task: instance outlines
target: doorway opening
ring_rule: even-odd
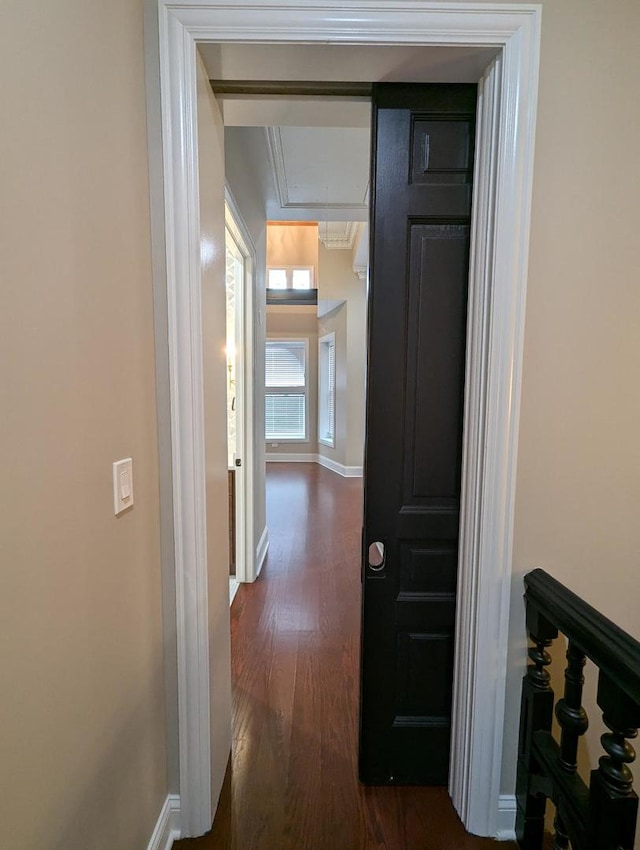
[[[180,781],[184,834],[206,830],[210,819],[210,733],[201,720],[210,716],[209,663],[210,655],[206,602],[196,591],[207,584],[204,518],[202,389],[198,371],[202,356],[198,194],[197,175],[196,42],[296,46],[304,54],[310,43],[372,46],[411,45],[421,48],[480,46],[498,54],[496,62],[485,62],[481,71],[479,164],[472,237],[472,288],[469,347],[473,370],[466,406],[463,490],[463,589],[457,622],[458,651],[454,711],[457,745],[450,786],[454,802],[468,828],[485,835],[508,830],[511,801],[500,798],[500,788],[515,472],[540,24],[540,6],[496,3],[416,4],[398,11],[394,3],[382,3],[373,15],[356,0],[329,4],[324,12],[305,0],[286,5],[242,3],[194,6],[186,0],[161,1],[159,19],[165,214],[160,242],[166,236],[174,501],[178,660]]]

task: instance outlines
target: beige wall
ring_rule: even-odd
[[[349,467],[362,467],[365,429],[366,379],[366,309],[366,282],[359,279],[352,269],[352,251],[344,249],[329,249],[319,245],[319,300],[345,300],[344,310],[344,342],[339,342],[340,336],[336,336],[337,351],[336,370],[337,388],[344,383],[343,402],[337,397],[336,415],[344,420],[342,432],[337,428],[335,449],[321,444],[318,451],[328,458]],[[318,326],[320,335],[335,329],[331,325],[336,319],[336,310],[319,320]],[[340,356],[341,347],[345,355]]]
[[[546,0],[543,7],[540,82],[516,502],[509,690],[503,788],[513,789],[520,677],[524,660],[522,574],[534,567],[543,567],[639,639],[640,552],[640,384],[638,380],[640,296],[637,245],[640,175],[636,141],[640,127],[636,103],[640,80],[637,46],[640,35],[640,6],[633,0],[610,3],[600,0]],[[600,753],[593,735],[588,743],[592,760]],[[597,711],[591,698],[586,706],[595,720]]]
[[[224,129],[219,109],[202,62],[198,55],[197,70],[198,102],[198,129],[202,282],[203,365],[204,391],[206,503],[209,628],[211,750],[211,784],[212,806],[215,812],[231,747],[231,682],[230,659],[228,488],[226,390],[227,381],[226,354],[225,230],[224,221]]]
[[[106,4],[66,1],[3,2],[0,56],[2,72],[0,154],[0,352],[1,523],[0,664],[2,688],[0,703],[2,843],[13,850],[145,848],[167,792],[165,745],[153,329],[141,1],[119,0]],[[111,463],[130,454],[134,462],[135,507],[118,519],[113,515]]]
[[[316,454],[318,450],[317,435],[317,377],[318,373],[317,328],[316,308],[307,306],[294,306],[284,307],[272,306],[267,308],[267,338],[303,338],[308,340],[307,384],[308,388],[307,402],[308,406],[308,439],[303,442],[278,441],[276,446],[273,442],[266,442],[266,455],[305,454]],[[264,404],[264,378],[261,383],[263,406]]]
[[[270,222],[267,229],[267,266],[312,266],[314,270],[314,277],[317,278],[318,260],[318,228],[316,223],[293,224],[289,223],[280,224]]]

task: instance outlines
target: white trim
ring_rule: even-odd
[[[147,846],[147,850],[171,850],[173,843],[181,838],[180,827],[180,799],[179,795],[168,795],[163,805],[150,840]]]
[[[243,479],[242,508],[244,528],[239,530],[238,538],[244,530],[243,552],[236,569],[238,582],[255,581],[255,562],[249,556],[255,549],[254,524],[254,500],[256,471],[254,461],[255,450],[254,399],[254,368],[255,346],[254,294],[256,267],[256,249],[246,224],[230,189],[225,186],[225,202],[231,217],[231,221],[224,220],[227,227],[231,230],[245,260],[243,296],[243,308],[242,373],[243,447],[242,466],[236,469],[236,475],[241,474]]]
[[[320,465],[344,477],[362,477],[363,473],[363,468],[360,466],[346,466],[327,457],[321,454],[318,454],[317,461]]]
[[[266,453],[265,458],[266,462],[299,463],[318,463],[318,457],[317,453],[278,453],[272,452],[270,453]]]
[[[495,209],[493,239],[474,225],[472,300],[485,275],[490,294],[469,330],[471,341],[485,340],[486,388],[474,410],[482,421],[474,424],[466,414],[462,538],[470,574],[461,577],[457,634],[469,640],[456,646],[453,740],[460,753],[452,762],[450,791],[467,830],[484,835],[496,835],[502,743],[516,460],[541,10],[540,5],[496,2],[432,2],[421,0],[299,0],[158,0],[164,175],[175,535],[180,773],[184,836],[205,833],[212,821],[210,785],[209,690],[202,371],[195,53],[196,41],[255,43],[404,44],[440,46],[470,45],[499,47],[502,57],[493,74],[496,95],[493,101],[498,151],[491,176],[481,173],[489,164],[481,154],[476,173],[479,182],[495,188],[494,203],[473,208],[486,224],[488,208]],[[486,800],[485,808],[473,801]]]
[[[269,545],[268,532],[268,527],[265,526],[261,535],[260,539],[256,548],[255,560],[255,578],[257,579],[261,571],[268,552]]]
[[[365,193],[363,204],[312,202],[314,201],[296,202],[289,201],[288,181],[280,127],[264,127],[270,163],[277,190],[279,205],[282,211],[290,212],[304,210],[319,212],[333,217],[350,214],[361,215],[368,212],[368,184]],[[328,246],[326,247],[339,247],[338,245]]]
[[[205,474],[204,404],[203,393],[200,255],[200,221],[198,176],[196,58],[193,37],[177,14],[163,0],[159,0],[159,35],[164,169],[169,367],[170,388],[176,595],[176,628],[178,687],[178,727],[182,833],[186,838],[207,832],[213,820],[211,792],[209,644]]]
[[[318,443],[331,448],[335,448],[336,416],[336,335],[334,331],[318,337],[318,362],[317,413]],[[331,384],[333,388],[333,402],[331,428],[331,438],[322,436],[324,426],[329,419],[328,400],[328,394]],[[324,347],[332,355],[331,359],[325,355]],[[332,369],[328,368],[332,362]]]
[[[498,823],[497,825],[496,838],[501,841],[516,841],[515,823],[517,806],[515,795],[500,795],[499,800]]]
[[[357,235],[363,222],[354,221],[342,222],[332,222],[322,221],[318,223],[318,236],[319,240],[327,249],[334,250],[352,249]],[[335,228],[339,223],[343,229],[341,236],[335,232],[330,235],[328,229],[330,225]]]
[[[363,466],[346,466],[318,453],[267,453],[265,457],[267,463],[316,463],[344,477],[362,477],[363,473]]]

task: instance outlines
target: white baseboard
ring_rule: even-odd
[[[362,477],[363,473],[363,466],[346,466],[335,461],[321,454],[309,453],[266,453],[266,462],[297,463],[307,463],[311,462],[316,463],[344,477]]]
[[[344,477],[362,477],[363,473],[363,468],[360,466],[346,466],[335,461],[319,453],[317,462],[322,466]]]
[[[265,526],[256,549],[256,568],[255,572],[256,578],[259,576],[267,554],[269,545],[268,534],[268,527]]]
[[[516,807],[516,799],[515,795],[501,795],[499,798],[498,813],[498,825],[496,835],[497,840],[504,841],[515,841],[516,837],[515,829]]]
[[[150,840],[146,850],[170,850],[174,842],[181,837],[180,826],[180,799],[179,795],[168,795],[164,803]]]
[[[318,455],[315,453],[295,453],[266,453],[265,458],[267,462],[281,462],[285,463],[304,462],[318,462]]]

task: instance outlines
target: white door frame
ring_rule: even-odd
[[[206,581],[204,434],[198,364],[202,359],[200,296],[199,194],[196,119],[196,46],[198,42],[366,44],[370,45],[495,46],[500,52],[480,85],[471,259],[461,518],[461,548],[455,660],[450,794],[466,828],[480,835],[495,835],[504,830],[499,818],[515,478],[537,88],[541,7],[537,5],[407,0],[275,0],[158,0],[171,406],[177,624],[180,787],[183,836],[196,835],[209,830],[213,816],[206,778],[210,775],[208,730],[199,720],[209,714],[208,672],[209,660],[206,602],[195,590]]]
[[[255,345],[254,310],[254,297],[256,254],[255,247],[240,211],[230,189],[225,187],[225,226],[230,230],[244,260],[242,291],[236,294],[236,303],[240,305],[240,332],[237,336],[236,347],[237,392],[239,416],[236,426],[236,433],[239,439],[242,466],[236,469],[236,580],[241,583],[254,581],[256,577],[254,534],[254,352]]]

